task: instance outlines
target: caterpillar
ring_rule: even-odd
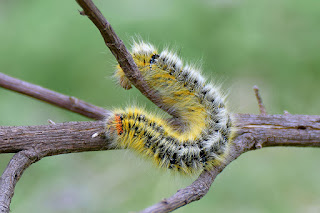
[[[170,109],[168,113],[173,117],[169,119],[164,119],[158,116],[146,112],[142,109],[133,106],[123,110],[114,110],[106,120],[105,126],[106,136],[111,142],[111,146],[124,149],[127,148],[132,149],[151,160],[160,168],[165,168],[185,174],[194,174],[206,169],[211,169],[213,166],[221,164],[228,154],[233,132],[233,120],[231,116],[228,112],[225,105],[225,98],[220,94],[219,89],[206,81],[197,69],[190,65],[184,65],[181,59],[174,53],[168,50],[163,50],[160,54],[153,45],[140,41],[133,44],[131,54],[141,73],[144,79],[151,89],[157,92],[160,97],[163,104]],[[114,75],[118,82],[124,89],[131,89],[131,83],[118,64]]]

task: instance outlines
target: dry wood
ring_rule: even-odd
[[[26,95],[51,104],[85,116],[89,118],[98,119],[103,119],[105,111],[104,109],[85,102],[74,97],[61,94],[34,84],[11,77],[0,72],[0,86],[7,89]]]
[[[14,193],[14,189],[16,184],[22,175],[25,170],[33,163],[41,159],[42,158],[44,153],[39,153],[33,150],[24,150],[15,154],[4,171],[0,179],[0,212],[9,212],[10,210],[10,203]]]
[[[187,187],[178,191],[175,195],[152,206],[141,212],[168,212],[194,201],[201,199],[208,191],[215,178],[228,164],[247,151],[258,148],[274,146],[320,147],[320,116],[294,115],[259,115],[239,114],[234,116],[238,123],[238,127],[237,135],[231,148],[231,154],[225,163],[211,171],[204,171],[194,183]],[[48,156],[74,152],[106,150],[110,149],[106,140],[102,133],[104,126],[103,120],[94,122],[73,122],[50,125],[34,126],[0,127],[0,153],[7,153],[9,152],[18,153],[10,162],[0,180],[0,209],[7,210],[13,195],[13,190],[16,183],[19,179],[16,175],[18,172],[20,178],[23,171],[30,165],[43,157]],[[30,157],[26,157],[25,151]],[[19,160],[19,156],[24,158]],[[92,136],[100,133],[95,137]]]
[[[0,127],[0,153],[16,153],[9,163],[0,180],[0,212],[8,212],[15,185],[24,171],[28,166],[46,156],[76,152],[106,150],[110,149],[103,135],[104,124],[101,120],[94,122],[75,122],[37,126],[4,127]],[[320,116],[294,115],[266,115],[262,112],[261,115],[238,114],[234,116],[237,121],[237,135],[231,147],[231,154],[224,164],[209,171],[205,171],[189,186],[180,190],[174,195],[142,211],[143,212],[167,212],[172,211],[193,201],[201,199],[208,191],[215,178],[228,164],[247,151],[265,147],[280,146],[320,147]],[[105,18],[90,0],[76,0],[83,9],[81,14],[89,17],[99,30],[105,42],[130,80],[141,92],[158,106],[168,112],[155,92],[150,89],[143,79],[131,56],[122,42],[117,36]],[[104,116],[108,116],[108,112],[100,108],[75,98],[71,98],[37,86],[0,74],[0,86],[28,95],[94,119],[100,119]]]
[[[78,4],[82,7],[83,11],[79,13],[86,16],[93,22],[100,32],[104,40],[106,45],[115,57],[126,76],[135,87],[145,96],[160,108],[168,113],[173,116],[176,116],[174,111],[170,111],[170,108],[163,104],[162,100],[156,91],[151,89],[148,85],[144,80],[140,72],[131,55],[125,46],[120,38],[118,37],[108,21],[105,18],[91,0],[76,0]]]
[[[16,153],[22,150],[34,149],[41,152],[44,151],[48,152],[47,156],[74,152],[93,151],[104,150],[108,149],[106,141],[100,134],[99,137],[91,137],[96,133],[102,133],[104,126],[103,121],[97,121],[93,122],[74,122],[60,123],[52,125],[30,126],[0,126],[0,153]],[[300,115],[262,115],[238,114],[234,116],[238,122],[236,142],[240,139],[243,140],[244,136],[246,141],[250,138],[252,144],[259,144],[259,147],[280,146],[320,147],[320,116]],[[242,152],[256,148],[250,145],[241,142],[244,147]]]
[[[267,113],[264,105],[263,104],[262,99],[260,95],[258,86],[255,85],[253,88],[255,93],[256,99],[257,99],[260,112],[260,114],[266,115]]]
[[[230,148],[230,155],[226,160],[226,162],[210,171],[204,171],[191,185],[179,190],[173,196],[145,209],[140,213],[151,213],[170,212],[189,203],[200,199],[207,193],[211,186],[217,175],[221,173],[226,166],[245,152],[251,150],[259,149],[263,147],[280,146],[320,147],[320,116],[290,115],[289,117],[282,115],[257,115],[239,114],[235,116],[238,122],[238,127],[237,136]]]

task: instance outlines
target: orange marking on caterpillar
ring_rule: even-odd
[[[122,122],[122,116],[118,114],[116,115],[115,116],[116,126],[117,134],[120,135],[123,133]]]

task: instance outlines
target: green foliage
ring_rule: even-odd
[[[319,84],[320,74],[320,62],[319,58],[320,42],[319,14],[320,1],[258,0],[220,0],[164,1],[129,0],[107,1],[97,0],[97,5],[128,47],[132,38],[138,35],[160,47],[169,46],[176,50],[187,61],[202,64],[205,75],[217,82],[222,83],[224,89],[229,91],[229,104],[235,113],[259,113],[252,87],[256,83],[260,88],[268,113],[282,114],[285,109],[293,114],[320,114]],[[76,1],[6,0],[0,2],[0,62],[1,72],[107,108],[120,107],[135,103],[153,110],[154,106],[135,90],[127,91],[115,86],[111,78],[116,61],[105,46],[99,32],[87,18],[79,15]],[[34,205],[38,212],[124,212],[141,209],[171,195],[178,189],[192,182],[179,177],[173,177],[168,174],[159,174],[158,170],[126,151],[108,151],[65,155],[45,158],[27,170],[18,184],[12,204],[12,212],[35,212]],[[293,212],[320,211],[320,189],[318,181],[320,177],[318,149],[286,148],[271,148],[245,154],[229,166],[218,178],[205,198],[176,212]],[[0,125],[33,125],[46,124],[48,119],[58,122],[89,119],[0,88]],[[0,170],[4,169],[11,155],[0,155]]]

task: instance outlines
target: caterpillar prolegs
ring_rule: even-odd
[[[232,119],[225,106],[224,97],[220,94],[218,89],[211,84],[206,83],[205,79],[201,76],[200,71],[189,65],[184,65],[177,55],[167,50],[165,50],[160,53],[150,44],[142,42],[133,43],[132,54],[133,58],[139,69],[144,79],[151,89],[157,92],[160,97],[163,104],[170,109],[169,113],[174,116],[170,119],[166,120],[136,107],[131,107],[124,110],[114,110],[106,121],[106,134],[114,147],[132,149],[149,159],[153,160],[155,164],[162,168],[167,168],[185,174],[191,174],[196,173],[204,169],[210,169],[215,165],[219,165],[225,158],[228,154],[232,136],[233,128],[233,124]],[[131,89],[131,84],[120,67],[118,65],[115,75],[119,83],[124,89]]]

